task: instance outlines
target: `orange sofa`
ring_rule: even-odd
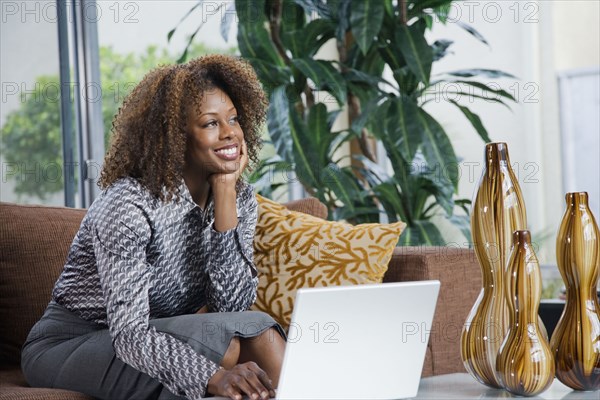
[[[52,288],[63,266],[69,247],[85,213],[83,209],[0,203],[0,400],[26,400],[33,399],[60,400],[91,399],[80,393],[62,390],[29,388],[20,370],[20,350],[28,332],[42,314],[50,298]],[[383,281],[394,282],[436,279],[442,282],[422,376],[437,375],[464,371],[460,356],[460,331],[469,311],[479,292],[481,285],[480,271],[474,253],[471,249],[461,249],[441,247],[396,247]],[[290,209],[307,213],[323,218],[327,215],[325,206],[313,198],[309,198],[285,204]]]

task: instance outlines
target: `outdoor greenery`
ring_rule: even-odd
[[[461,111],[484,142],[490,139],[480,117],[465,105],[477,98],[502,105],[515,100],[508,92],[477,78],[493,79],[512,76],[501,71],[478,69],[455,71],[432,76],[432,65],[448,55],[453,42],[447,40],[427,41],[426,34],[436,23],[446,24],[452,0],[394,0],[362,1],[340,0],[239,0],[234,3],[239,22],[237,40],[241,55],[252,63],[269,95],[268,132],[277,154],[263,162],[254,177],[262,192],[268,194],[283,182],[272,179],[275,171],[284,171],[289,178],[284,185],[297,178],[309,195],[315,196],[328,206],[330,219],[342,219],[357,223],[379,221],[382,212],[392,221],[402,220],[408,225],[398,244],[441,245],[446,243],[433,217],[444,215],[470,239],[468,210],[469,200],[455,198],[458,184],[458,159],[443,126],[425,108],[428,94],[451,87],[445,98],[460,98],[462,102],[449,100]],[[375,142],[383,143],[389,168],[382,168],[376,159]],[[458,22],[465,31],[487,46],[485,39],[472,27]],[[230,20],[225,18],[221,31],[228,33]],[[464,213],[455,213],[457,207],[464,209]],[[347,123],[338,124],[347,115]],[[193,7],[184,18],[192,15]]]
[[[32,171],[32,173],[6,174],[7,179],[15,179],[15,193],[19,196],[34,196],[43,201],[49,195],[63,190],[63,180],[62,137],[60,119],[60,83],[58,75],[37,77],[34,89],[23,97],[21,107],[8,115],[5,124],[1,127],[2,144],[1,150],[6,164],[16,166],[21,170]],[[142,54],[119,54],[110,47],[100,47],[100,71],[105,143],[108,145],[113,118],[124,98],[147,72],[159,65],[173,63],[176,58],[165,49],[160,49],[155,46],[149,46]],[[188,51],[191,56],[198,56],[216,51],[198,43],[190,47]],[[74,95],[74,88],[71,84],[71,99]],[[99,99],[90,99],[90,101],[99,101]]]

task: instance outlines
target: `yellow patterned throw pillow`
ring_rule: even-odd
[[[328,221],[306,214],[289,210],[280,204],[258,195],[258,218],[254,243],[255,261],[259,279],[257,299],[252,309],[266,312],[275,318],[287,331],[289,325],[297,288],[375,283],[381,282],[399,237],[406,225],[402,222],[387,224],[368,224],[352,225],[347,223]]]

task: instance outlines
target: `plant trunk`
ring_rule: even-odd
[[[407,25],[407,1],[405,0],[399,0],[400,14],[399,12],[401,26],[402,25]]]
[[[360,137],[351,141],[351,154],[361,153],[371,161],[376,162],[376,157],[373,150],[374,148],[373,140],[369,138],[367,130],[364,127],[361,132]],[[352,92],[348,91],[347,96],[348,100],[349,118],[349,126],[361,114],[361,107],[359,99]],[[337,43],[337,47],[342,73],[346,72],[347,52],[347,48],[352,40],[352,35],[347,32],[345,44],[338,40]],[[351,164],[357,166],[361,166],[361,163],[352,159]]]

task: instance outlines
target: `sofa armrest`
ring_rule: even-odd
[[[387,271],[384,277],[384,282],[399,282],[429,280],[439,280],[441,284],[436,309],[433,320],[423,372],[423,376],[436,375],[460,372],[465,372],[460,356],[460,338],[463,325],[481,289],[481,272],[473,249],[465,249],[441,247],[397,247],[394,252]]]

